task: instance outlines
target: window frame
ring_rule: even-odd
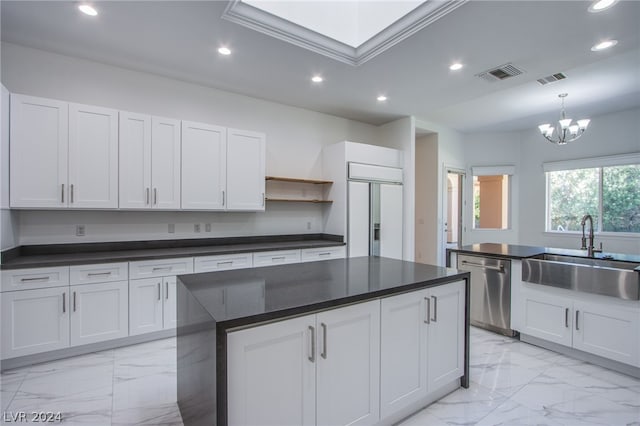
[[[640,233],[632,232],[621,232],[603,231],[603,194],[604,188],[603,175],[605,167],[612,167],[630,165],[636,165],[640,166],[640,152],[633,153],[600,157],[596,157],[562,161],[543,163],[543,169],[545,176],[545,233],[556,235],[581,235],[582,231],[560,231],[551,229],[550,204],[550,182],[549,173],[553,172],[583,169],[592,169],[597,168],[599,177],[597,198],[598,208],[598,219],[594,226],[594,233],[598,235],[610,237],[639,237]]]

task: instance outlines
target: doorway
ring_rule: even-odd
[[[462,220],[463,216],[463,193],[465,173],[464,171],[452,169],[446,169],[446,175],[444,192],[447,198],[443,204],[444,234],[443,239],[445,242],[445,251],[449,248],[458,248],[462,246],[462,242],[463,224]]]

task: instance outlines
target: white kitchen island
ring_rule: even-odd
[[[445,268],[377,257],[363,257],[194,275],[179,277],[177,359],[178,402],[185,425],[347,425],[393,424],[459,387],[468,387],[468,274]]]

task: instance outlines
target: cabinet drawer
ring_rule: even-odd
[[[256,267],[283,264],[297,263],[300,262],[300,250],[298,249],[296,250],[285,250],[277,251],[259,252],[253,254],[253,266]]]
[[[301,249],[301,261],[303,262],[324,260],[341,258],[345,258],[346,253],[345,246],[340,246],[336,247],[327,247],[321,248]]]
[[[147,261],[129,262],[129,278],[133,279],[159,277],[193,273],[193,258],[189,257],[190,258],[183,258],[167,259]]]
[[[36,268],[12,270],[8,270],[2,271],[1,278],[2,276],[1,289],[2,292],[9,291],[56,287],[69,285],[69,266],[63,267],[41,268]]]
[[[95,283],[121,281],[128,280],[128,262],[120,263],[98,264],[73,266],[70,267],[70,284],[74,285]]]
[[[198,257],[194,258],[194,273],[227,270],[245,268],[249,268],[253,266],[253,258],[251,253],[243,253],[239,254],[206,256]]]

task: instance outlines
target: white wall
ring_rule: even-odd
[[[11,44],[2,43],[2,83],[12,92],[108,107],[112,108],[263,132],[267,134],[267,174],[306,178],[322,178],[322,147],[345,140],[369,143],[376,140],[377,127],[367,124],[158,76]],[[41,211],[19,212],[19,244],[31,244],[49,242],[84,242],[111,239],[127,239],[176,238],[183,223],[185,227],[184,237],[214,237],[222,235],[243,235],[322,232],[323,207],[319,205],[284,204],[276,206],[269,203],[266,213],[208,213],[72,212],[57,213]],[[215,231],[210,234],[189,232],[193,227],[193,222],[212,223]],[[87,236],[76,238],[69,227],[73,224],[87,224]],[[177,223],[176,235],[166,233],[167,223]]]
[[[464,244],[487,242],[518,244],[519,238],[519,221],[520,177],[521,173],[520,162],[520,140],[521,136],[519,132],[506,132],[502,133],[487,133],[466,135],[465,140],[466,176],[465,187],[463,192],[467,208],[463,209],[464,218],[466,225],[466,231],[463,235]],[[475,166],[504,166],[506,165],[515,166],[516,174],[511,177],[510,208],[510,224],[509,229],[502,230],[486,229],[473,229],[473,176],[471,168]]]
[[[415,177],[415,254],[417,262],[432,264],[437,263],[439,247],[437,242],[438,226],[437,228],[438,203],[433,202],[439,198],[438,173],[438,134],[430,134],[416,138]]]
[[[545,178],[541,163],[546,162],[620,154],[640,151],[640,108],[629,110],[593,117],[588,130],[580,139],[564,146],[557,146],[548,142],[541,136],[536,128],[521,132],[520,203],[520,225],[519,240],[521,244],[579,249],[580,245],[580,236],[575,234],[565,235],[545,232]],[[596,235],[596,243],[603,242],[604,251],[640,254],[640,236],[631,237],[609,236],[605,237]]]
[[[467,221],[467,231],[464,235],[464,245],[476,242],[500,242],[527,245],[578,249],[580,245],[580,236],[576,234],[545,233],[545,177],[542,167],[542,163],[547,162],[621,154],[640,151],[640,109],[633,109],[599,116],[591,117],[592,121],[588,130],[580,139],[564,146],[554,145],[546,141],[535,127],[519,132],[468,134],[463,136],[465,165],[468,177],[466,188],[467,205],[465,211],[465,217]],[[516,165],[516,173],[512,187],[513,202],[512,218],[513,228],[508,231],[475,231],[470,229],[472,215],[470,167],[478,165],[502,165],[511,164]],[[603,242],[605,251],[624,253],[640,253],[640,237],[604,236],[596,235],[596,243]]]

